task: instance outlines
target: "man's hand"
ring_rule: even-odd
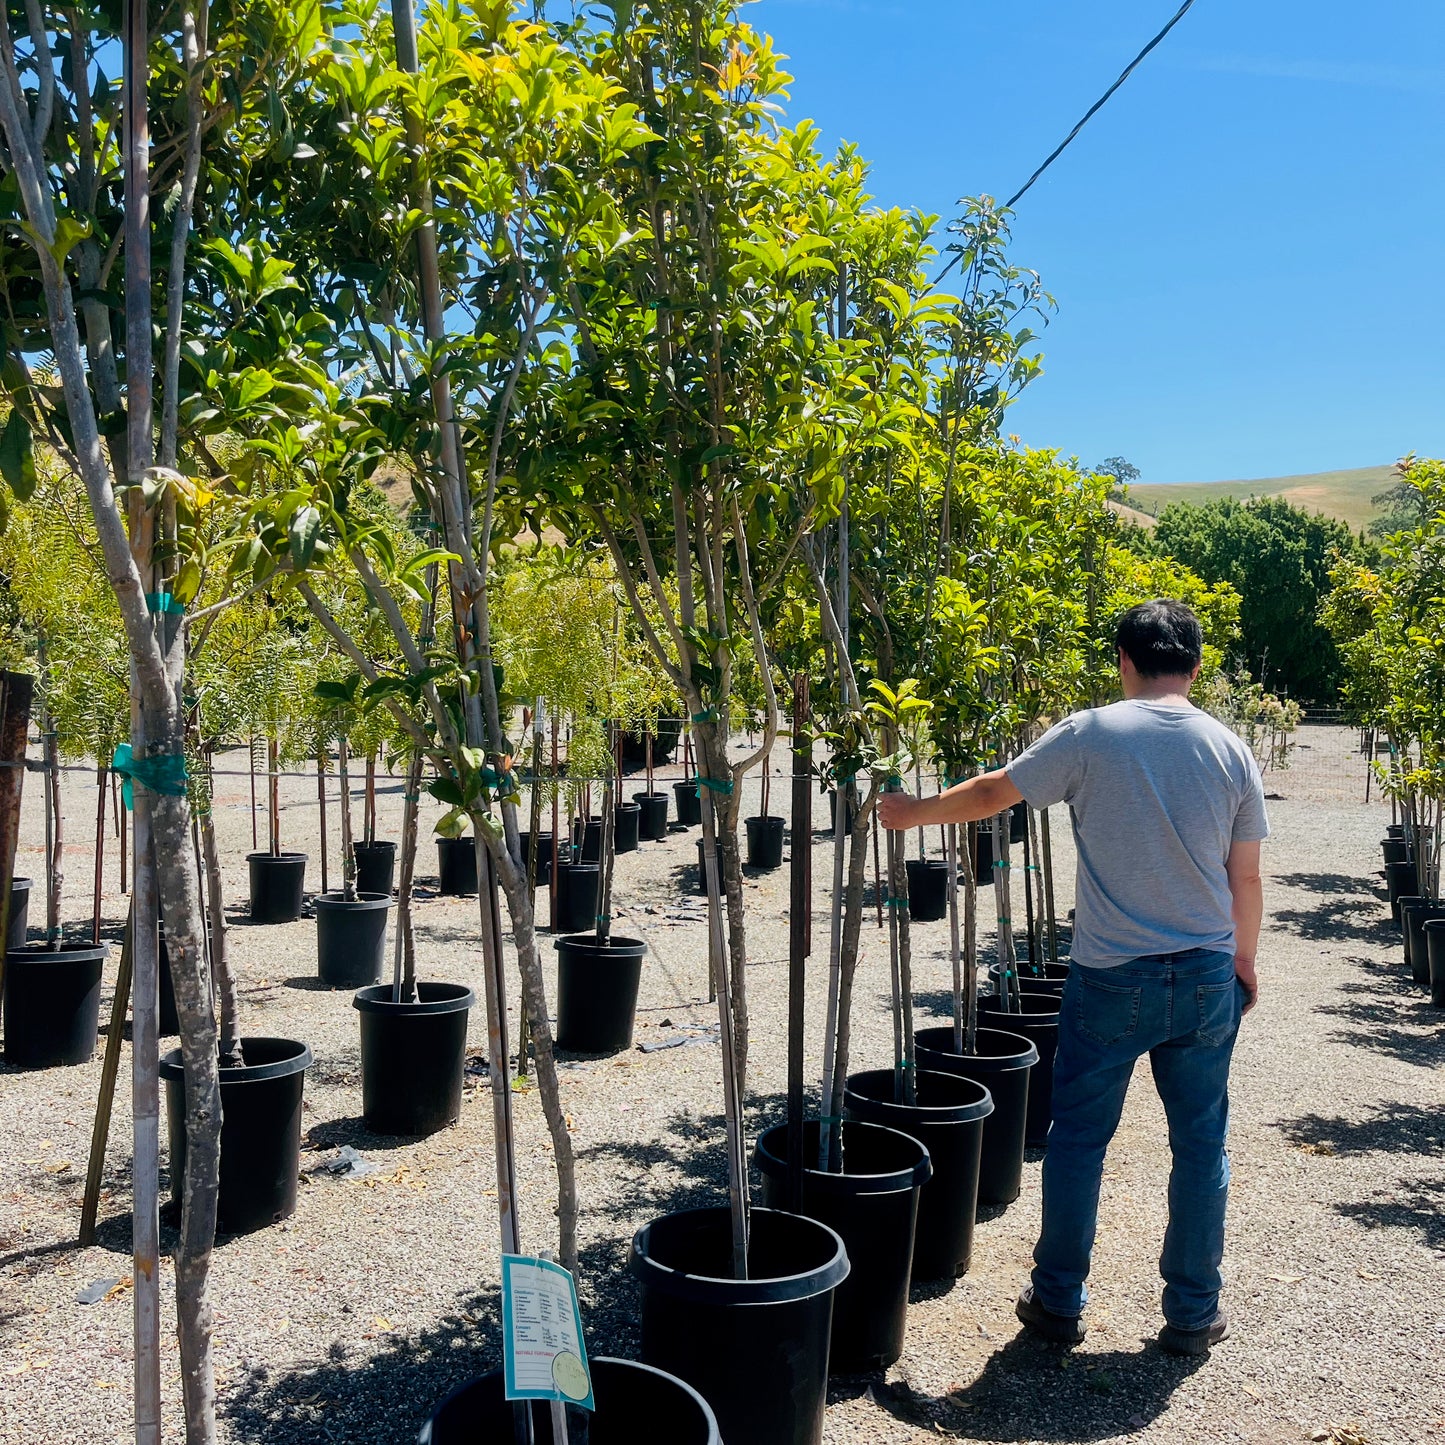
[[[914,827],[967,823],[995,816],[1022,800],[1022,796],[1003,769],[964,780],[936,796],[920,799],[901,791],[880,794],[877,807],[879,820],[885,829],[899,831]]]
[[[902,791],[880,794],[877,805],[878,815],[881,826],[888,830],[903,831],[917,825],[917,813],[921,805],[920,800]]]
[[[1255,959],[1236,956],[1234,962],[1236,979],[1245,991],[1246,996],[1242,1012],[1246,1015],[1253,1009],[1257,1001],[1258,986]]]

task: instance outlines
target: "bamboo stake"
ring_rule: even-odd
[[[338,737],[338,780],[340,793],[341,859],[343,871],[343,898],[349,902],[356,900],[356,873],[353,841],[351,792],[348,769],[349,753],[347,739],[343,730]]]
[[[415,994],[415,964],[412,913],[412,893],[418,829],[419,795],[423,764],[422,749],[416,748],[408,768],[401,839],[392,997],[392,1003],[412,1002]]]
[[[92,923],[92,944],[99,946],[100,938],[103,878],[106,790],[106,766],[97,767],[97,811],[95,845]]]
[[[793,679],[792,735],[792,766],[789,949],[788,1035],[788,1210],[801,1214],[804,1166],[804,1055],[806,960],[810,952],[810,928],[812,883],[811,792],[811,735],[809,731],[809,691],[806,673],[799,672]]]
[[[558,894],[559,866],[561,859],[560,821],[559,754],[560,719],[554,716],[551,722],[552,827],[552,860],[551,883],[549,889],[549,925],[553,932],[558,928]]]
[[[1025,824],[1023,844],[1024,871],[1024,901],[1025,905],[1027,957],[1031,975],[1038,976],[1043,973],[1036,953],[1035,924],[1033,851],[1031,845],[1032,827],[1031,810],[1025,805]]]
[[[129,1006],[132,985],[133,963],[132,945],[134,914],[133,903],[125,927],[103,1060],[82,1207],[78,1243],[83,1249],[94,1244],[105,1155],[118,1075],[124,1025]]]
[[[329,856],[327,814],[327,794],[325,778],[326,759],[324,750],[317,758],[317,775],[320,845],[321,883],[321,892],[325,895],[329,890],[329,880],[328,876]]]
[[[251,821],[253,837],[253,851],[259,851],[259,842],[257,818],[256,765],[256,739],[253,733],[249,741],[250,790],[251,810]]]
[[[279,746],[277,738],[267,738],[268,791],[268,822],[270,833],[270,852],[273,857],[280,856],[281,850],[280,825]]]
[[[958,883],[957,824],[948,824],[945,830],[945,853],[947,864],[947,884],[950,954],[953,994],[952,1024],[953,1028],[953,1049],[956,1054],[963,1055],[965,1029],[960,925],[958,901]]]
[[[1011,897],[1009,811],[1004,809],[993,821],[995,857],[994,862],[995,901],[997,912],[998,957],[1000,968],[1000,993],[1006,1012],[1022,1013],[1021,998],[1011,916]]]
[[[365,795],[363,825],[363,843],[369,846],[375,843],[376,813],[376,759],[374,751],[369,751],[366,758],[365,771]]]
[[[965,830],[966,850],[964,882],[965,902],[964,925],[964,989],[965,1021],[964,1054],[975,1055],[977,1050],[977,866],[979,826],[976,822],[970,822]]]
[[[1044,808],[1039,814],[1047,938],[1047,957],[1050,962],[1058,962],[1058,947],[1053,868],[1051,846],[1050,809]]]
[[[871,818],[871,830],[875,887],[875,904],[877,915],[877,925],[880,930],[884,928],[883,897],[884,887],[882,870],[880,862],[879,826],[876,811]],[[891,837],[889,843],[890,869],[892,861],[893,843]]]

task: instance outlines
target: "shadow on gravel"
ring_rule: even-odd
[[[1392,1228],[1418,1231],[1427,1248],[1445,1249],[1445,1181],[1406,1180],[1400,1180],[1399,1188],[1388,1197],[1361,1202],[1337,1202],[1333,1208],[1344,1217],[1358,1221],[1368,1228]]]
[[[1439,1109],[1402,1103],[1388,1104],[1369,1119],[1355,1120],[1312,1114],[1281,1122],[1278,1127],[1289,1142],[1321,1153],[1358,1154],[1381,1152],[1445,1156],[1445,1120]]]
[[[263,1363],[252,1364],[219,1394],[218,1411],[230,1424],[234,1438],[261,1445],[311,1445],[315,1442],[373,1442],[377,1445],[411,1445],[428,1413],[445,1395],[465,1381],[501,1364],[498,1290],[462,1297],[454,1308],[415,1337],[379,1331],[374,1341],[335,1338],[324,1356],[283,1371],[273,1371]]]
[[[1388,947],[1400,938],[1389,917],[1375,911],[1374,904],[1355,895],[1343,898],[1336,895],[1328,897],[1318,905],[1309,908],[1276,910],[1272,916],[1278,930],[1311,941],[1360,943],[1378,947]]]
[[[1269,881],[1283,886],[1320,894],[1365,898],[1383,896],[1384,891],[1382,887],[1377,890],[1373,879],[1350,874],[1331,873],[1270,874]]]
[[[874,1377],[836,1384],[830,1391],[830,1401],[858,1397],[868,1391],[879,1406],[900,1421],[955,1438],[989,1441],[1089,1442],[1141,1432],[1166,1409],[1172,1392],[1206,1362],[1203,1358],[1178,1359],[1149,1346],[1133,1351],[1067,1352],[1022,1332],[991,1355],[977,1379],[943,1397],[932,1397],[915,1390],[905,1382],[883,1382]]]
[[[306,1131],[302,1143],[302,1172],[308,1168],[307,1153],[313,1151],[326,1151],[349,1145],[364,1154],[368,1151],[396,1149],[417,1143],[422,1136],[379,1135],[368,1130],[361,1115],[336,1119],[313,1125]]]
[[[1425,995],[1411,985],[1402,968],[1392,965],[1381,966],[1368,960],[1350,959],[1370,971],[1367,979],[1342,982],[1340,991],[1345,997],[1342,1002],[1317,1004],[1314,1011],[1349,1021],[1356,1027],[1331,1034],[1331,1042],[1369,1049],[1406,1062],[1434,1068],[1439,1062],[1442,1027],[1445,1017],[1430,1005]],[[1423,1033],[1411,1031],[1422,1027],[1431,1031]]]

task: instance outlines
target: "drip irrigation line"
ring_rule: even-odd
[[[1004,204],[1003,209],[1010,209],[1022,198],[1068,147],[1092,118],[1123,85],[1148,55],[1161,43],[1192,7],[1196,0],[1185,1],[1162,29],[1145,45],[1108,89],[1088,110],[1064,139],[1039,166],[1022,186]],[[935,279],[935,286],[962,260],[963,252],[959,250]]]

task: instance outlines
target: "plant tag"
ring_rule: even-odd
[[[575,1282],[570,1272],[554,1262],[534,1257],[504,1254],[502,1258],[502,1297],[505,1399],[512,1400],[546,1399],[575,1404],[588,1410],[595,1408],[583,1337]]]

